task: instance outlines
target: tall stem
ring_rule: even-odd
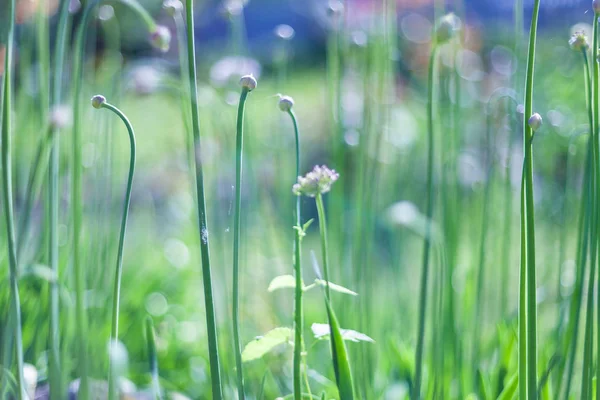
[[[427,309],[427,294],[430,257],[432,222],[434,203],[433,183],[434,151],[433,112],[434,88],[434,81],[436,66],[437,46],[433,42],[430,56],[428,78],[427,124],[428,130],[427,145],[428,149],[427,164],[426,223],[426,229],[424,241],[423,257],[420,287],[418,332],[415,359],[416,362],[414,386],[411,398],[413,400],[418,400],[420,397],[423,363],[423,359],[425,335],[425,324]]]
[[[12,118],[12,71],[14,44],[15,12],[16,4],[15,0],[9,0],[9,18],[8,33],[5,54],[2,110],[1,147],[2,181],[2,197],[7,235],[9,270],[10,292],[11,299],[10,303],[14,326],[14,350],[16,355],[18,398],[22,400],[27,398],[23,372],[23,356],[20,302],[18,284],[18,269],[14,225],[12,179],[11,142]]]
[[[218,348],[217,328],[213,295],[209,248],[209,238],[206,213],[206,204],[201,153],[200,132],[196,64],[193,0],[186,0],[188,70],[192,121],[192,127],[194,142],[195,167],[198,214],[198,225],[200,233],[200,242],[204,291],[210,366],[213,400],[222,400],[222,390],[220,372],[220,364]]]
[[[525,90],[524,137],[524,191],[525,201],[521,211],[525,217],[526,237],[522,239],[525,243],[526,266],[527,276],[526,280],[527,286],[527,346],[527,396],[532,400],[537,399],[537,313],[536,288],[535,241],[533,187],[533,156],[532,149],[533,131],[528,123],[528,119],[533,113],[533,85],[537,29],[540,0],[535,0],[531,24]]]
[[[58,282],[59,270],[59,244],[58,235],[59,213],[59,147],[58,128],[52,135],[52,139],[48,177],[49,229],[48,253],[50,267],[57,279],[50,284],[49,300],[50,304],[50,312],[49,319],[50,323],[49,344],[49,363],[48,367],[51,398],[60,398],[64,397],[60,357],[59,300]],[[52,98],[52,104],[56,106],[61,103],[61,92],[64,62],[66,53],[67,33],[70,29],[69,0],[61,0],[58,28],[55,47],[53,91]]]
[[[248,88],[243,86],[238,107],[236,142],[236,171],[234,232],[233,255],[233,327],[237,381],[239,400],[245,400],[244,386],[243,369],[241,351],[239,317],[239,249],[240,237],[241,215],[241,196],[242,180],[243,158],[243,135],[244,113],[246,100],[249,92]]]
[[[120,298],[122,275],[122,265],[124,242],[128,218],[135,167],[136,153],[136,147],[135,134],[132,125],[125,115],[117,107],[105,102],[101,107],[109,110],[118,116],[127,128],[130,142],[130,159],[128,177],[125,198],[123,204],[123,210],[120,230],[114,282],[111,327],[111,347],[118,339],[118,323]],[[112,372],[109,376],[109,398],[114,398],[115,394],[114,380]],[[111,356],[110,361],[110,370],[114,372],[113,359]]]
[[[301,262],[301,221],[300,196],[297,195],[295,209],[295,226],[294,259],[295,287],[294,318],[294,344],[293,367],[293,384],[294,400],[302,400],[302,380],[301,373],[303,338],[303,306],[302,302],[303,288],[303,284]],[[291,109],[288,113],[293,123],[295,136],[296,158],[296,177],[300,176],[300,151],[299,130],[296,115]]]

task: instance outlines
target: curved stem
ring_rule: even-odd
[[[302,380],[301,373],[303,338],[303,306],[302,302],[303,290],[303,284],[301,262],[301,226],[300,195],[296,199],[295,222],[294,263],[295,283],[294,324],[294,337],[293,374],[293,392],[295,400],[302,400]],[[296,151],[296,177],[300,175],[300,153],[299,130],[296,116],[292,109],[287,112],[292,121],[294,128]]]
[[[111,328],[111,345],[118,340],[118,323],[120,298],[122,275],[122,265],[124,242],[128,218],[135,167],[136,155],[136,149],[135,134],[132,125],[125,115],[116,107],[109,103],[102,103],[102,108],[108,109],[119,117],[127,128],[130,142],[130,159],[128,177],[125,198],[123,204],[123,210],[119,238],[117,258],[115,270],[112,311]],[[109,374],[109,397],[114,399],[114,380],[112,374]],[[109,363],[111,371],[113,370],[113,361],[111,356]]]
[[[196,65],[195,46],[193,0],[186,0],[188,70],[192,121],[192,126],[194,145],[196,185],[198,209],[198,225],[201,238],[200,242],[204,291],[207,325],[211,379],[213,400],[222,400],[222,391],[220,373],[220,364],[218,350],[218,341],[213,297],[212,280],[210,262],[208,228],[207,223],[202,161],[201,156],[200,135]]]
[[[415,358],[416,363],[415,370],[414,388],[411,397],[412,400],[418,400],[420,397],[423,363],[423,359],[425,335],[425,324],[427,308],[427,295],[431,241],[432,222],[434,203],[433,183],[434,153],[433,111],[434,89],[434,79],[436,66],[437,46],[433,43],[429,61],[428,84],[427,118],[428,136],[427,174],[426,227],[424,242],[422,270],[420,285],[418,334]]]
[[[244,87],[241,93],[238,108],[236,135],[236,180],[235,193],[234,226],[233,261],[233,321],[235,356],[237,378],[238,396],[240,400],[245,400],[243,369],[241,350],[239,320],[239,250],[240,236],[241,214],[241,195],[242,179],[243,157],[243,129],[245,105],[249,90]]]
[[[11,141],[12,119],[12,67],[14,46],[15,12],[16,0],[9,0],[8,34],[5,53],[3,95],[2,107],[1,148],[2,182],[2,200],[4,207],[4,212],[7,238],[9,269],[10,293],[11,299],[10,303],[14,326],[14,350],[16,354],[17,374],[18,399],[22,400],[27,398],[23,373],[23,357],[20,302],[18,284],[18,268],[14,226],[12,182]]]

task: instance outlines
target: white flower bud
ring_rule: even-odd
[[[441,44],[446,42],[453,38],[457,32],[461,29],[461,21],[455,14],[451,13],[446,15],[439,20],[435,30],[437,42]]]
[[[277,26],[274,30],[275,35],[279,38],[283,40],[290,40],[294,37],[295,33],[294,29],[289,25],[285,24],[282,24]]]
[[[97,109],[101,108],[104,103],[106,103],[106,99],[104,96],[100,95],[96,95],[92,97],[91,102],[93,107]]]
[[[241,86],[249,91],[251,91],[255,89],[257,85],[257,82],[253,75],[249,74],[251,75],[246,75],[241,78],[239,82]]]
[[[150,39],[149,37],[150,42],[154,48],[156,48],[162,52],[167,52],[169,49],[171,38],[171,34],[168,28],[161,25],[157,25],[154,30],[150,34]]]
[[[49,119],[49,123],[52,129],[64,129],[69,128],[72,124],[72,110],[68,107],[64,105],[58,105],[54,106],[50,112]]]
[[[542,125],[542,118],[539,113],[535,113],[528,119],[528,124],[533,131],[537,131]]]
[[[289,112],[292,108],[294,104],[294,101],[292,97],[288,96],[280,96],[280,99],[278,105],[281,111],[285,112]]]
[[[179,13],[183,12],[183,5],[181,1],[179,0],[165,0],[163,3],[163,8],[168,15],[172,17]]]
[[[569,44],[572,49],[578,51],[585,51],[590,48],[589,47],[588,39],[584,32],[575,32],[569,41]]]

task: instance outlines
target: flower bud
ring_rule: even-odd
[[[441,44],[446,42],[453,38],[457,32],[461,29],[461,21],[455,14],[451,13],[446,15],[439,20],[435,30],[436,38],[438,43]]]
[[[104,96],[100,95],[96,95],[92,97],[91,102],[93,107],[97,109],[101,108],[104,103],[106,103],[106,99]]]
[[[179,0],[165,0],[163,3],[163,8],[168,15],[172,17],[179,13],[183,12],[183,5],[181,1]]]
[[[171,34],[168,28],[161,25],[157,25],[154,30],[150,34],[150,39],[149,37],[150,42],[154,48],[156,48],[162,52],[168,52],[171,39]]]
[[[588,39],[584,32],[580,31],[582,32],[575,32],[570,39],[569,42],[570,47],[574,50],[579,51],[586,51],[590,48],[589,47]]]
[[[593,0],[592,3],[592,7],[594,11],[595,14],[598,15],[600,14],[600,0]]]
[[[542,118],[538,113],[534,113],[528,120],[528,124],[533,131],[537,131],[542,125]]]
[[[66,106],[62,105],[58,105],[53,107],[51,111],[50,110],[49,121],[50,127],[53,129],[65,129],[70,127],[72,123],[72,112],[70,108]]]
[[[284,24],[279,24],[274,30],[275,35],[279,38],[283,40],[290,40],[294,37],[295,33],[295,31],[290,25]]]
[[[280,99],[278,105],[281,111],[285,112],[289,112],[292,108],[294,104],[294,101],[292,97],[288,96],[280,96]]]
[[[249,91],[251,91],[255,89],[257,85],[257,81],[256,80],[252,74],[248,75],[246,75],[241,78],[239,82],[241,86]]]

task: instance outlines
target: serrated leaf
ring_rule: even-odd
[[[355,342],[363,342],[376,343],[373,339],[367,335],[354,330],[346,329],[340,329],[343,339]],[[330,328],[328,324],[314,323],[311,325],[311,329],[316,339],[326,339],[330,334]]]
[[[292,328],[279,327],[267,332],[264,336],[260,336],[251,342],[247,344],[242,353],[242,358],[243,362],[251,361],[262,357],[276,347],[289,341],[293,334]]]
[[[328,287],[329,285],[330,290],[337,292],[354,296],[355,296],[359,295],[355,292],[340,285],[335,284],[331,282],[330,281]],[[324,287],[327,285],[327,281],[319,279],[316,279],[315,282],[320,285]]]
[[[295,277],[291,275],[282,275],[274,278],[270,283],[268,288],[268,292],[272,292],[276,290],[283,289],[291,288],[291,289],[295,288]]]

